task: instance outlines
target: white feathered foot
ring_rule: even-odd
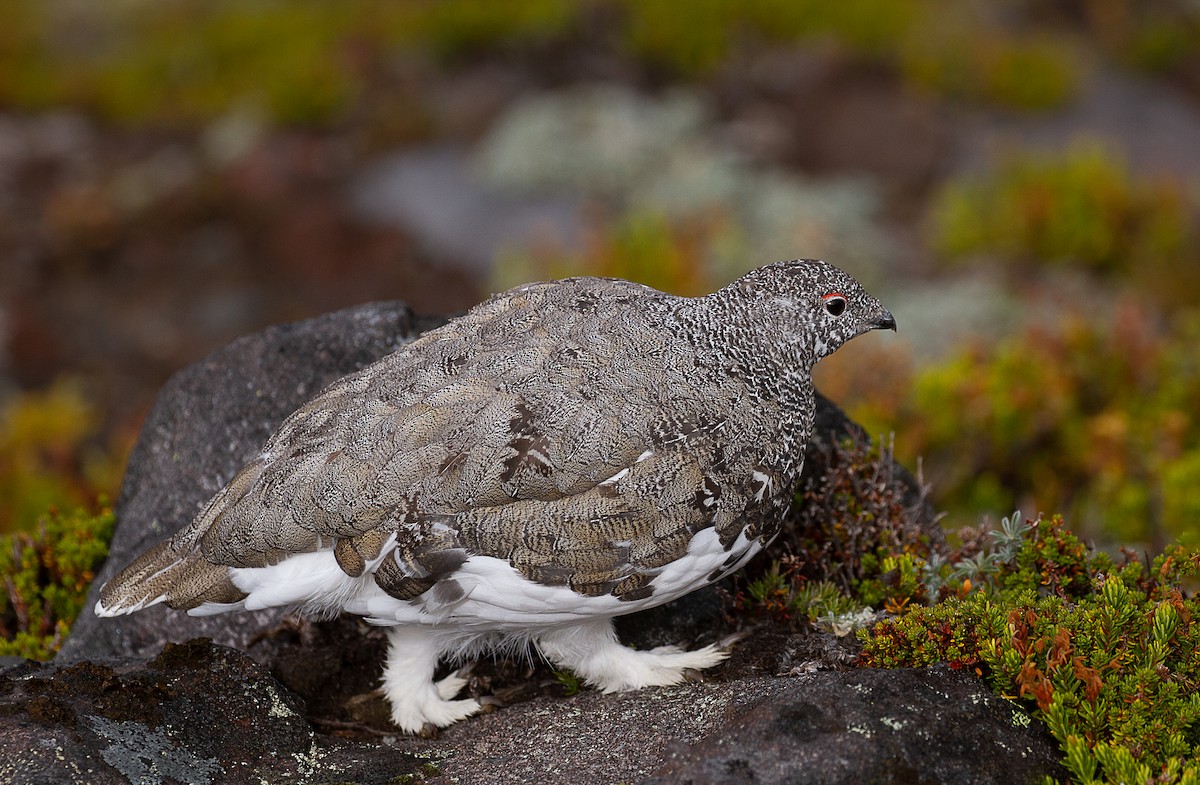
[[[732,639],[687,652],[675,646],[665,646],[645,651],[633,650],[618,641],[611,618],[602,618],[574,625],[554,628],[531,636],[547,660],[560,667],[568,668],[587,684],[607,693],[630,691],[653,686],[667,686],[683,682],[696,672],[713,667],[728,658]],[[388,627],[389,649],[381,689],[391,706],[392,719],[399,728],[409,733],[426,734],[433,728],[443,728],[480,711],[481,703],[474,699],[453,699],[467,682],[457,671],[437,682],[432,679],[440,658],[448,654],[460,653],[462,638],[435,634],[422,626],[403,626]]]
[[[427,733],[430,727],[443,728],[478,712],[481,706],[477,700],[471,699],[452,700],[467,682],[457,671],[437,682],[433,681],[433,675],[439,661],[445,652],[437,636],[418,626],[396,626],[388,629],[389,650],[382,680],[382,691],[391,705],[393,722],[403,730],[410,733]]]
[[[545,657],[556,665],[568,668],[588,684],[606,693],[629,691],[646,687],[673,685],[687,680],[689,672],[703,670],[719,664],[729,656],[729,651],[718,643],[692,651],[684,651],[675,646],[666,646],[644,651],[633,650],[618,641],[611,618],[604,618],[546,632],[536,637],[537,644]]]

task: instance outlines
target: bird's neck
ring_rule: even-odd
[[[810,337],[788,325],[786,319],[738,296],[731,286],[704,297],[683,300],[675,314],[701,360],[726,374],[741,378],[750,392],[766,400],[775,400],[785,405],[802,403],[802,392],[811,398],[812,368],[815,361]]]
[[[726,289],[705,297],[692,299],[675,312],[697,354],[698,363],[714,376],[733,377],[743,384],[750,404],[758,410],[760,416],[774,420],[778,440],[764,447],[776,470],[785,475],[798,474],[802,461],[803,449],[812,432],[815,413],[815,399],[812,382],[813,354],[803,340],[779,330],[777,314],[765,313],[734,297],[722,296]]]

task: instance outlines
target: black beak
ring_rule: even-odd
[[[871,326],[876,329],[889,329],[893,331],[897,331],[897,325],[893,316],[885,308],[883,311],[879,319],[874,322]]]

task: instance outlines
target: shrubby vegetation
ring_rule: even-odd
[[[3,579],[3,589],[0,593],[0,655],[15,655],[42,660],[51,658],[65,639],[71,624],[82,609],[89,587],[105,557],[115,521],[111,509],[104,506],[95,511],[79,508],[66,513],[50,512],[39,520],[34,531],[0,536],[0,575]]]
[[[352,109],[368,73],[386,73],[388,69],[376,66],[395,48],[420,44],[439,56],[451,58],[496,45],[516,46],[563,30],[571,6],[559,0],[525,0],[509,4],[472,0],[340,3],[315,0],[251,2],[186,0],[172,3],[129,3],[120,7],[21,2],[8,10],[4,31],[0,33],[0,103],[32,110],[66,104],[84,107],[119,123],[203,123],[247,103],[255,106],[270,119],[284,124],[324,124]]]
[[[623,4],[628,14],[627,39],[634,54],[686,75],[701,76],[712,73],[736,56],[738,48],[756,38],[777,44],[804,42],[834,42],[865,62],[891,67],[910,84],[945,96],[990,101],[1019,108],[1036,109],[1058,105],[1073,93],[1077,75],[1061,40],[1037,39],[1031,41],[959,9],[958,4],[915,0],[888,2],[869,0],[829,3],[818,0],[756,0],[739,4],[714,0],[691,4],[686,24],[682,24],[677,5],[668,0],[631,0]]]
[[[82,605],[95,572],[105,558],[115,519],[103,498],[116,493],[127,447],[117,438],[103,436],[100,418],[80,385],[62,380],[45,391],[14,395],[0,409],[0,541],[0,655],[15,655],[47,660],[59,649]]]
[[[1200,206],[1181,184],[1168,178],[1135,179],[1117,155],[1094,143],[1080,143],[1063,154],[1014,157],[990,175],[948,183],[934,201],[930,225],[933,243],[948,263],[998,267],[1013,271],[1013,289],[1024,289],[1026,326],[1001,338],[973,340],[930,362],[891,364],[888,384],[848,383],[843,405],[873,433],[896,432],[901,460],[911,465],[920,459],[951,519],[973,519],[988,511],[1019,506],[1062,511],[1107,542],[1144,542],[1158,548],[1177,538],[1191,546],[1200,545],[1200,420],[1195,403],[1200,397],[1200,367],[1196,352],[1200,323]],[[1119,287],[1123,297],[1098,294]]]
[[[1016,512],[997,527],[961,528],[950,546],[926,541],[913,531],[914,510],[905,507],[889,476],[892,464],[889,451],[857,440],[832,447],[823,473],[807,478],[797,500],[798,512],[772,549],[778,558],[741,576],[735,600],[741,611],[799,629],[813,624],[843,635],[854,626],[863,645],[858,665],[869,667],[922,667],[941,664],[977,672],[997,693],[1014,701],[1014,718],[1029,713],[1043,721],[1059,743],[1073,783],[1198,783],[1200,774],[1200,604],[1193,594],[1200,578],[1200,551],[1173,544],[1153,559],[1124,549],[1118,559],[1089,547],[1057,516],[1026,519]]]
[[[1154,323],[1156,315],[1132,306],[1091,319],[1075,318],[1056,326],[1029,329],[993,344],[965,347],[946,359],[915,370],[895,388],[873,393],[850,410],[875,432],[892,429],[900,435],[904,462],[922,460],[925,473],[937,489],[939,501],[955,518],[971,520],[988,511],[1033,502],[1040,509],[1061,509],[1110,541],[1165,543],[1179,537],[1190,546],[1200,545],[1196,522],[1200,517],[1200,432],[1200,364],[1196,350],[1200,337],[1200,314],[1188,312],[1175,316],[1173,329],[1163,338]]]
[[[900,611],[912,599],[923,600],[920,582],[916,580],[915,565],[939,561],[945,549],[940,541],[933,542],[917,523],[922,512],[910,506],[924,504],[920,494],[906,500],[896,476],[892,450],[864,439],[849,439],[841,443],[822,445],[821,472],[806,471],[786,525],[771,549],[783,555],[768,565],[762,558],[751,564],[739,579],[743,585],[736,600],[742,611],[766,615],[778,624],[802,626],[805,621],[837,624],[840,617],[852,614],[865,605]]]
[[[939,663],[976,670],[996,690],[1041,718],[1059,743],[1075,783],[1200,783],[1200,631],[1200,603],[1185,593],[1200,575],[1200,553],[1173,546],[1149,563],[1129,551],[1118,564],[1104,553],[1091,551],[1066,528],[1061,517],[1020,522],[1016,514],[993,534],[992,546],[956,565],[923,565],[927,585],[937,585],[944,600],[931,606],[909,605],[906,613],[859,633],[865,644],[862,664],[875,667],[923,666]]]
[[[1118,154],[1096,142],[1081,141],[1061,155],[1029,154],[1012,157],[990,175],[949,182],[933,202],[933,244],[947,259],[960,262],[980,257],[1028,271],[1043,266],[1069,266],[1113,277],[1154,298],[1156,305],[1194,303],[1200,294],[1200,208],[1193,200],[1182,182],[1164,176],[1135,180]]]
[[[737,599],[742,610],[798,627],[813,623],[842,634],[847,626],[884,617],[857,632],[864,645],[859,665],[869,667],[922,667],[942,663],[975,671],[998,693],[1014,701],[1015,717],[1026,711],[1043,721],[1059,742],[1072,783],[1121,782],[1192,783],[1200,781],[1200,692],[1200,603],[1188,595],[1200,575],[1200,552],[1173,545],[1151,561],[1128,551],[1118,560],[1089,548],[1066,527],[1061,516],[1026,520],[1015,514],[994,530],[965,530],[962,542],[949,552],[898,545],[894,520],[861,509],[821,525],[811,542],[847,543],[847,534],[864,548],[860,558],[851,550],[838,550],[851,564],[815,563],[793,549],[809,534],[784,545],[784,556],[744,586]],[[842,454],[868,475],[880,469],[879,454],[842,446]],[[880,494],[866,494],[866,507],[879,510]]]
[[[1120,61],[1143,71],[1185,78],[1196,67],[1200,34],[1200,15],[1194,5],[1166,0],[1120,0],[1116,2],[1086,2],[1080,4],[1088,31],[1103,47]]]
[[[1072,97],[1079,76],[1074,42],[1095,38],[1116,57],[1133,65],[1169,73],[1191,69],[1200,49],[1200,20],[1182,3],[1083,3],[1081,13],[1044,11],[1020,2],[1006,2],[1004,13],[981,14],[952,0],[772,0],[692,2],[684,14],[672,0],[522,0],[497,4],[483,0],[374,0],[352,3],[267,0],[256,2],[184,0],[170,3],[137,2],[104,7],[56,2],[14,4],[0,33],[0,104],[34,110],[65,104],[81,105],[117,122],[201,123],[246,103],[257,104],[269,118],[283,123],[326,124],[353,112],[373,110],[359,102],[372,75],[387,74],[415,50],[442,62],[460,61],[491,51],[577,45],[580,40],[598,41],[676,78],[704,80],[737,60],[741,52],[765,46],[815,42],[833,46],[868,66],[882,68],[915,87],[940,95],[1027,109],[1055,107]]]

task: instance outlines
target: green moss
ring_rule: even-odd
[[[18,655],[33,659],[49,659],[60,647],[73,621],[81,610],[96,569],[103,563],[114,524],[114,517],[110,509],[103,507],[97,513],[78,508],[68,513],[51,512],[41,519],[34,533],[21,532],[0,537],[0,573],[5,591],[0,594],[0,655]]]
[[[984,554],[995,557],[993,574],[978,576],[970,589],[931,607],[918,607],[860,634],[864,642],[863,664],[875,667],[923,666],[941,662],[978,671],[998,693],[1025,703],[1058,740],[1074,782],[1196,782],[1200,772],[1195,762],[1200,743],[1200,602],[1185,596],[1184,585],[1200,576],[1200,554],[1175,545],[1148,565],[1130,557],[1119,567],[1105,554],[1088,550],[1063,524],[1061,518],[1030,520],[1018,540]]]
[[[949,260],[961,260],[983,255],[1018,265],[1074,265],[1091,271],[1126,276],[1155,290],[1166,290],[1168,282],[1186,286],[1179,294],[1185,298],[1197,293],[1195,276],[1186,269],[1200,260],[1200,239],[1193,227],[1198,212],[1182,185],[1169,178],[1133,179],[1120,155],[1097,143],[1084,141],[1060,155],[1023,155],[1008,159],[992,174],[949,183],[935,199],[932,214],[933,244]],[[1171,299],[1170,291],[1160,293]]]

